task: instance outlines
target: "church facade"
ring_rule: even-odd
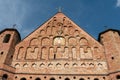
[[[98,41],[96,40],[87,33],[61,12],[59,12],[56,14],[25,38],[21,40],[19,32],[15,29],[8,28],[1,31],[0,34],[0,80],[120,80],[120,32],[119,30],[109,29],[105,31],[100,33]]]

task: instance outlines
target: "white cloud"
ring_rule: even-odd
[[[117,0],[116,7],[120,7],[120,0]]]

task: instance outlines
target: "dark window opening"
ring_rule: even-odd
[[[112,60],[114,60],[114,57],[111,57]]]
[[[105,79],[105,77],[102,78]]]
[[[3,52],[1,52],[1,55],[3,55]]]
[[[13,58],[13,55],[11,55],[11,58]]]
[[[2,79],[3,80],[7,80],[8,76],[7,74],[3,74]]]
[[[90,77],[87,78],[90,79]]]
[[[65,78],[65,80],[71,80],[69,78]]]
[[[93,79],[96,80],[100,80],[97,78]]]
[[[50,80],[55,80],[55,78],[50,78]]]
[[[117,74],[116,79],[120,79],[120,75],[118,75]]]
[[[8,43],[10,39],[11,34],[10,36],[10,34],[6,34],[4,38],[3,43]]]
[[[30,76],[30,79],[32,79],[32,76]]]
[[[74,79],[76,79],[75,75],[73,78]]]
[[[56,59],[56,54],[54,54],[54,59]]]
[[[58,78],[61,79],[61,77]]]
[[[79,80],[84,80],[84,78],[80,78]]]
[[[17,76],[15,76],[15,79],[17,79]]]
[[[42,80],[40,78],[36,78],[35,80]]]
[[[45,79],[48,77],[44,76]]]
[[[19,80],[26,80],[26,78],[22,78]]]

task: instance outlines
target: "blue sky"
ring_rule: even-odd
[[[22,38],[23,38],[29,34],[46,21],[57,13],[57,8],[61,6],[63,8],[62,11],[62,12],[72,20],[83,29],[92,36],[96,39],[98,38],[98,34],[107,29],[103,26],[109,26],[106,28],[111,28],[120,30],[120,0],[0,0],[0,30],[2,30],[5,28],[12,28],[13,24],[16,24],[16,27],[20,33]]]

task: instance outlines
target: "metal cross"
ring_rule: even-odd
[[[16,24],[14,24],[13,27],[14,29],[16,26]]]
[[[60,7],[56,8],[58,9],[58,12],[62,12],[62,8]]]

